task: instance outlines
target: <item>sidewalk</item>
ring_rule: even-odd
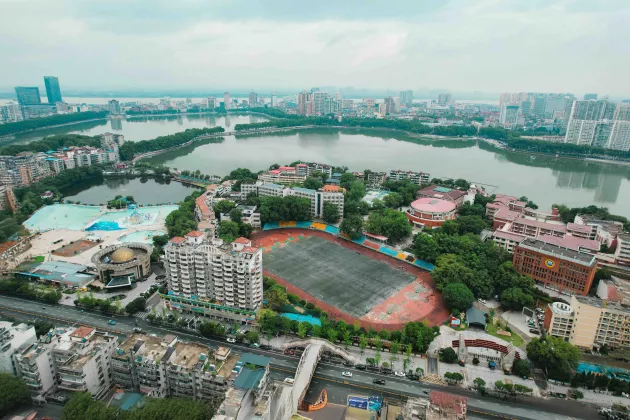
[[[610,406],[614,403],[621,404],[626,406],[630,405],[630,399],[622,396],[615,396],[610,393],[599,393],[583,388],[578,388],[584,395],[584,399],[579,401],[582,401],[605,406]],[[556,392],[566,394],[568,394],[571,388],[567,386],[554,384],[550,382],[548,384],[548,391]]]

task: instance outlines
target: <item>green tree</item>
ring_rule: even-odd
[[[527,345],[526,349],[529,359],[534,363],[542,368],[550,370],[555,370],[568,371],[577,367],[580,355],[577,347],[560,338],[548,335],[542,338],[534,338]]]
[[[214,204],[213,209],[217,214],[229,214],[231,210],[235,208],[236,204],[233,202],[229,200],[221,200],[219,201],[218,201]]]
[[[413,248],[415,256],[420,259],[434,264],[439,254],[439,249],[438,244],[434,238],[428,235],[423,233],[419,233],[414,237],[413,242]]]
[[[348,235],[352,239],[356,239],[360,238],[363,233],[363,217],[356,215],[351,215],[344,218],[340,226],[340,231]]]
[[[409,236],[412,230],[407,218],[404,213],[391,209],[385,209],[379,212],[374,212],[370,213],[366,226],[366,230],[371,233],[381,235],[388,237],[390,241],[395,242],[399,241]]]
[[[456,255],[450,254],[442,255],[437,259],[436,269],[432,273],[432,277],[436,283],[438,290],[443,290],[448,284],[457,283],[462,283],[466,284],[472,281],[473,275],[472,270],[465,265]]]
[[[230,243],[234,241],[240,234],[240,228],[239,224],[232,221],[220,221],[218,232],[219,238],[223,239],[225,242]]]
[[[340,216],[339,209],[337,205],[330,202],[323,202],[323,219],[328,223],[335,223],[339,220]]]
[[[456,309],[463,312],[470,308],[475,299],[474,295],[466,285],[462,283],[449,283],[443,290],[443,296],[448,307],[452,309]]]
[[[384,206],[391,208],[399,208],[403,203],[403,198],[400,194],[396,193],[390,193],[385,196],[382,201]]]
[[[247,332],[246,337],[247,341],[251,343],[258,343],[260,340],[258,332],[251,330]]]
[[[474,387],[482,394],[485,394],[486,381],[479,377],[478,377],[473,380]]]
[[[532,295],[524,292],[521,288],[516,287],[512,287],[503,291],[500,297],[500,299],[502,306],[512,309],[519,310],[526,306],[532,306],[534,300]]]
[[[229,213],[229,217],[231,221],[236,223],[239,224],[242,222],[242,210],[238,208],[233,208]]]
[[[311,176],[306,178],[303,184],[304,188],[312,189],[317,190],[323,187],[323,183],[321,179],[322,178],[316,177]]]
[[[529,377],[531,373],[531,366],[528,360],[519,359],[515,359],[514,363],[513,364],[511,372],[515,375],[522,377]]]
[[[578,389],[572,388],[570,392],[571,392],[571,397],[575,400],[583,399],[584,397],[584,395],[582,391]]]
[[[5,413],[19,406],[28,404],[31,402],[30,393],[28,388],[24,381],[8,373],[0,373],[0,413]]]
[[[359,338],[359,347],[362,355],[364,353],[368,343],[368,341],[365,335],[363,333]]]
[[[336,341],[338,334],[339,333],[335,330],[331,328],[327,330],[327,336],[329,341],[334,344]]]
[[[146,299],[143,297],[139,297],[128,303],[125,307],[125,311],[130,314],[134,314],[138,312],[144,311],[146,307]]]
[[[441,351],[439,357],[440,361],[444,362],[445,363],[453,363],[457,362],[458,358],[457,354],[453,348],[449,347],[447,347]]]
[[[458,226],[458,232],[460,235],[464,235],[467,233],[479,234],[482,230],[488,227],[487,223],[480,216],[474,215],[469,215],[467,216],[462,216],[458,217],[455,221]]]

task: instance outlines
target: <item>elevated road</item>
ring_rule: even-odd
[[[432,390],[439,390],[468,397],[469,401],[469,409],[473,413],[501,413],[501,418],[538,420],[543,419],[562,420],[573,419],[592,419],[599,418],[596,409],[591,405],[572,401],[526,397],[511,398],[505,401],[489,397],[481,397],[478,393],[459,387],[447,387],[424,383],[396,377],[320,362],[312,377],[312,383],[317,382],[317,386],[345,386],[363,390],[363,394],[380,394],[394,398],[406,398],[412,396],[425,396]],[[221,339],[207,339],[195,333],[154,325],[136,317],[118,316],[114,318],[100,313],[89,311],[82,311],[78,308],[64,305],[42,303],[6,295],[0,295],[0,315],[13,317],[22,321],[41,319],[49,320],[57,325],[84,325],[107,331],[122,337],[131,334],[134,327],[138,326],[148,333],[157,335],[174,334],[187,341],[197,341],[213,347],[230,347],[237,353],[247,352],[264,355],[271,358],[271,366],[274,376],[281,378],[295,376],[300,357],[285,355],[280,352],[249,348],[245,345],[231,344]],[[373,385],[373,379],[386,379],[386,386]],[[349,371],[353,374],[352,378],[343,378],[341,371]],[[114,326],[107,324],[110,319],[117,320]],[[311,395],[307,391],[306,400]]]

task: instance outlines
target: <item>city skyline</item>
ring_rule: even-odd
[[[2,90],[9,90],[14,86],[30,86],[44,74],[53,74],[63,81],[64,89],[147,89],[152,88],[225,90],[296,91],[315,86],[352,86],[377,90],[434,90],[491,93],[514,91],[596,93],[620,98],[630,95],[630,85],[624,76],[627,59],[625,40],[629,30],[623,24],[630,13],[630,5],[620,1],[600,4],[584,1],[522,2],[500,2],[488,0],[472,4],[454,0],[438,4],[410,2],[388,3],[386,8],[351,1],[331,8],[326,2],[310,5],[308,12],[285,1],[245,7],[232,3],[228,6],[187,1],[175,4],[138,2],[130,4],[57,1],[33,7],[19,3],[5,3],[0,21],[0,32],[7,40],[0,48],[6,64],[2,71]],[[533,58],[545,66],[532,66]]]

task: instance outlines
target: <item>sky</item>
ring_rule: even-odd
[[[291,0],[174,0],[96,0],[0,0],[0,88],[7,89],[20,85],[43,86],[42,75],[58,75],[62,88],[105,89],[133,89],[180,88],[225,90],[240,89],[295,91],[318,86],[331,86],[376,89],[441,90],[455,92],[591,92],[618,97],[630,96],[630,0],[391,0],[387,1],[345,0],[306,2]]]

